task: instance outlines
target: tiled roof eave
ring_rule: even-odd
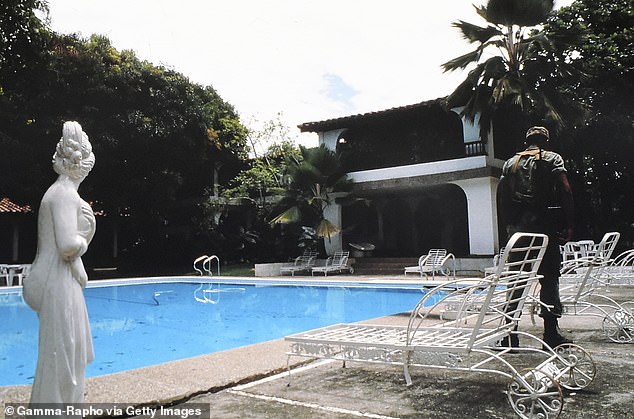
[[[375,119],[417,109],[422,109],[429,108],[440,105],[444,99],[444,98],[437,99],[426,101],[415,104],[392,108],[384,110],[335,118],[321,121],[308,122],[298,125],[301,132],[317,132],[330,130],[340,128],[344,128],[352,123],[364,120]]]

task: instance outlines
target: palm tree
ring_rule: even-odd
[[[535,27],[545,22],[553,10],[553,0],[488,0],[486,6],[474,6],[478,14],[488,22],[487,26],[480,26],[459,20],[452,25],[459,29],[466,40],[477,45],[473,51],[444,63],[442,67],[445,72],[449,71],[462,70],[471,65],[476,64],[465,79],[446,100],[449,107],[464,106],[462,114],[472,121],[480,114],[481,139],[486,140],[495,111],[504,106],[519,109],[523,115],[545,122],[555,128],[561,128],[563,120],[560,110],[564,100],[556,94],[555,89],[546,87],[545,78],[562,73],[568,74],[570,70],[565,62],[554,62],[547,58],[549,52],[553,50],[553,42],[570,42],[570,39],[550,39],[540,30]],[[485,53],[496,49],[498,54],[486,58]]]
[[[332,193],[346,191],[350,189],[351,184],[342,168],[337,154],[327,149],[323,144],[318,147],[312,148],[299,147],[303,159],[290,161],[288,167],[288,187],[285,195],[278,204],[276,210],[277,215],[271,220],[271,224],[283,224],[300,222],[313,228],[317,236],[321,238],[328,238],[340,231],[339,227],[324,217],[324,211],[326,207],[332,204]]]

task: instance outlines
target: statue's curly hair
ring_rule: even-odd
[[[92,151],[92,147],[86,134],[79,123],[74,121],[68,121],[63,124],[62,136],[57,144],[55,153],[53,157],[53,162],[59,157],[61,164],[56,171],[60,171],[65,174],[74,179],[79,179],[85,177],[90,171],[94,165],[95,161],[95,157]]]

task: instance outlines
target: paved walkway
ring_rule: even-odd
[[[240,386],[229,388],[219,392],[199,395],[179,406],[195,406],[198,402],[207,407],[211,418],[349,418],[353,417],[372,418],[510,418],[515,417],[504,392],[508,383],[498,375],[413,370],[413,386],[406,386],[401,369],[397,367],[353,363],[344,368],[340,362],[318,361],[293,373],[289,387],[287,374],[282,374]],[[564,393],[564,406],[561,418],[619,418],[634,417],[634,344],[618,344],[607,341],[601,329],[601,318],[589,316],[564,316],[561,322],[565,332],[590,353],[597,366],[597,374],[594,382],[584,390]],[[610,295],[622,301],[634,301],[634,287],[621,287]],[[537,334],[541,332],[541,325],[532,325],[526,317],[521,329]]]
[[[483,374],[461,374],[450,372],[413,371],[414,384],[406,387],[401,368],[353,363],[344,368],[339,362],[313,362],[293,372],[291,385],[287,387],[286,360],[287,345],[283,339],[122,373],[88,379],[86,402],[165,406],[182,409],[201,407],[209,418],[345,418],[356,417],[379,418],[454,418],[458,417],[495,418],[515,417],[504,392],[507,384],[502,376]],[[563,316],[561,327],[590,353],[597,365],[598,371],[595,381],[583,391],[566,392],[562,418],[617,418],[634,417],[634,344],[616,344],[606,340],[601,329],[601,318],[586,316]],[[30,386],[0,387],[0,400],[7,402],[26,402]],[[634,301],[634,286],[623,286],[614,290],[611,295],[621,301]],[[532,325],[526,315],[520,328],[535,334],[541,333],[541,325]],[[402,323],[404,316],[391,316],[380,320],[387,323]],[[295,365],[306,360],[294,358]]]

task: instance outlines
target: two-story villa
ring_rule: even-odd
[[[299,128],[303,132],[318,133],[320,143],[339,154],[343,165],[354,185],[352,195],[363,199],[351,204],[341,204],[350,200],[340,200],[326,209],[328,218],[342,227],[342,232],[326,243],[328,252],[347,247],[349,243],[367,242],[375,244],[375,256],[408,257],[418,256],[433,248],[444,248],[458,256],[491,256],[499,250],[498,218],[496,204],[496,192],[503,162],[513,151],[513,142],[502,140],[514,131],[512,122],[500,114],[494,120],[494,126],[484,141],[480,138],[478,120],[473,123],[459,116],[459,109],[446,110],[439,99],[381,111],[301,124]]]

